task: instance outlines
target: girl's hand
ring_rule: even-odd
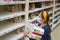
[[[24,33],[24,37],[28,37],[28,34],[30,33],[26,32]]]

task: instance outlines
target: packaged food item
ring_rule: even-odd
[[[40,40],[44,34],[44,29],[40,27],[35,25],[36,24],[32,24],[28,27],[31,27],[29,28],[30,30],[29,37],[33,39],[35,39]]]
[[[35,3],[31,3],[29,6],[29,10],[31,10],[35,9]]]
[[[19,11],[18,5],[9,5],[8,8],[8,12],[15,12]]]
[[[16,18],[9,19],[9,22],[18,23],[20,22],[19,17],[14,17]]]
[[[15,17],[14,19],[13,17],[13,22],[15,23],[19,23],[20,21],[19,22],[19,17]]]
[[[18,35],[20,33],[20,29],[17,29],[16,32]]]
[[[33,12],[31,15],[31,19],[32,19],[36,16],[35,15]]]

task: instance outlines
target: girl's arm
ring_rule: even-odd
[[[32,23],[31,25],[30,23],[29,26],[27,28],[26,32],[24,33],[24,37],[29,37],[29,33],[32,31],[33,27]]]

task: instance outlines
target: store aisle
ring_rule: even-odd
[[[53,31],[52,34],[52,40],[59,40],[60,38],[60,24],[58,25],[57,26]]]

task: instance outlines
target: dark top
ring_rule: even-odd
[[[50,32],[48,31],[50,31],[48,26],[44,26],[43,28],[45,32],[44,31],[44,35],[43,35],[41,40],[49,40],[50,36]]]

